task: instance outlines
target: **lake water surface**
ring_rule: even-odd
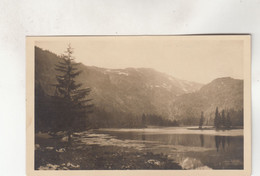
[[[82,137],[81,141],[87,144],[93,144],[105,146],[118,146],[128,148],[134,148],[140,151],[147,152],[151,152],[157,154],[162,153],[177,162],[185,169],[243,169],[243,130],[241,129],[224,131],[206,130],[198,130],[181,127],[169,127],[167,128],[155,128],[133,129],[101,129],[95,130],[91,133],[88,132],[80,134],[86,137]]]

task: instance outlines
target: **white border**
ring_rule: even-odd
[[[123,0],[120,2],[116,0],[79,0],[75,1],[67,0],[62,1],[56,0],[48,0],[42,1],[36,0],[16,1],[2,0],[0,3],[0,52],[1,66],[0,73],[1,77],[0,88],[1,107],[0,114],[1,121],[0,125],[1,143],[0,147],[1,155],[0,161],[1,175],[10,176],[25,176],[25,35],[32,35],[104,35],[108,34],[112,35],[123,34],[181,34],[226,33],[248,33],[252,34],[252,85],[253,149],[253,175],[260,175],[260,169],[259,164],[260,158],[260,141],[257,140],[260,133],[260,107],[259,109],[260,100],[260,22],[259,18],[260,14],[260,4],[258,0],[247,1],[243,0],[224,0],[210,1],[206,0],[194,1],[185,0],[179,1],[166,0],[162,2],[161,0],[149,1],[129,1]]]

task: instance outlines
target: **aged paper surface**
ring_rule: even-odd
[[[250,35],[211,35],[195,36],[99,36],[65,37],[27,37],[27,162],[27,175],[105,175],[109,174],[118,175],[156,175],[160,174],[169,175],[173,174],[186,175],[251,175],[251,75]],[[65,120],[59,128],[54,125],[58,120],[51,122],[56,116],[51,114],[53,106],[46,105],[49,98],[55,96],[55,85],[58,85],[52,72],[54,67],[52,60],[46,61],[45,57],[53,56],[60,56],[68,47],[69,43],[74,50],[74,62],[82,63],[83,73],[87,76],[77,80],[80,84],[83,79],[91,89],[90,96],[94,103],[95,108],[89,116],[87,125],[81,130],[74,119],[77,130],[66,124]],[[66,137],[67,131],[72,131],[72,146],[66,146]],[[140,75],[144,75],[145,79],[138,82]],[[118,116],[126,120],[120,124]],[[64,112],[62,118],[71,117]],[[227,122],[230,114],[232,126]],[[242,83],[242,92],[237,88]],[[38,93],[45,92],[40,97]],[[195,101],[191,106],[189,101]],[[120,152],[112,151],[117,148]],[[35,90],[39,98],[35,97]],[[49,117],[53,119],[41,120]],[[136,154],[140,159],[134,157]],[[188,108],[184,109],[183,104]],[[113,96],[109,95],[114,92]]]

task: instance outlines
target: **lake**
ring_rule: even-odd
[[[218,130],[220,131],[210,130],[199,130],[195,128],[175,127],[153,127],[155,128],[133,129],[120,129],[112,128],[106,129],[99,129],[86,132],[78,133],[80,142],[90,145],[111,146],[123,147],[125,150],[132,148],[142,152],[151,152],[155,154],[163,154],[174,160],[181,165],[183,169],[243,169],[243,129],[225,130],[226,131]]]

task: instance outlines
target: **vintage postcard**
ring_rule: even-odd
[[[250,35],[193,35],[189,36],[88,36],[66,37],[27,37],[27,176],[108,175],[147,175],[151,176],[160,175],[212,175],[247,176],[251,174],[251,58]]]

